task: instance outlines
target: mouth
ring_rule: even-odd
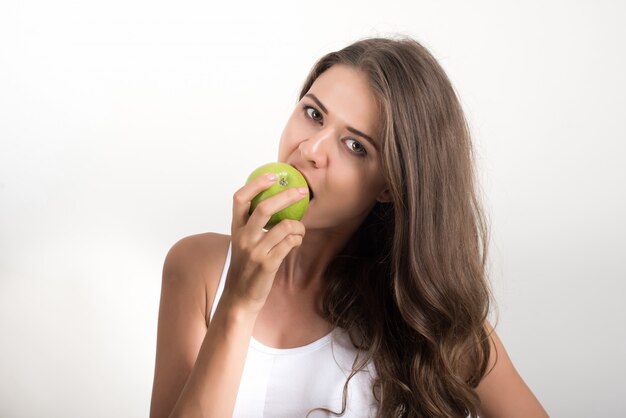
[[[314,192],[310,185],[311,184],[308,178],[307,177],[298,167],[294,166],[302,175],[304,178],[307,184],[309,192],[309,201],[313,200],[314,198]]]

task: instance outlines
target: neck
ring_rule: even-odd
[[[310,290],[316,293],[325,283],[324,273],[327,267],[336,255],[345,247],[353,232],[330,230],[320,229],[322,230],[307,230],[301,246],[293,249],[283,261],[276,275],[275,284],[287,291],[300,292]]]

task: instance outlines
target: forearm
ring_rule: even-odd
[[[228,303],[220,303],[217,308],[211,321],[199,352],[193,369],[170,417],[187,417],[218,418],[231,417],[233,412],[237,394],[256,317],[240,310],[230,309]]]

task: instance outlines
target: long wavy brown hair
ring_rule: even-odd
[[[360,350],[343,392],[343,410],[337,412],[318,407],[339,416],[345,412],[348,381],[371,361],[374,365],[376,378],[372,390],[379,403],[378,417],[477,417],[479,402],[475,389],[487,371],[490,354],[489,333],[485,325],[493,301],[488,282],[486,267],[489,234],[487,221],[479,197],[470,132],[458,98],[445,72],[428,50],[415,40],[404,36],[363,39],[319,59],[310,72],[300,92],[300,99],[305,95],[319,75],[335,64],[348,65],[366,74],[379,106],[382,123],[377,136],[381,139],[381,166],[392,195],[390,203],[377,203],[346,246],[327,268],[328,285],[323,297],[323,313],[330,322],[347,330],[352,341]]]

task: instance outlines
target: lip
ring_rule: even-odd
[[[305,172],[295,165],[291,165],[295,168],[302,174],[306,181],[309,189],[309,199],[312,200],[315,196],[315,194],[311,186],[311,183],[308,177],[305,173],[303,173]]]

